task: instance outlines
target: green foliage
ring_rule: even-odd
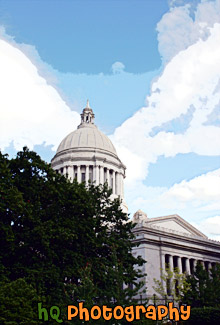
[[[167,296],[167,288],[169,288],[169,296],[171,296],[174,301],[178,302],[182,301],[183,296],[184,296],[189,289],[190,286],[187,281],[187,277],[185,273],[180,273],[178,268],[174,268],[174,272],[168,267],[167,266],[165,270],[166,271],[162,270],[162,275],[161,280],[154,279],[155,286],[153,287],[156,293],[158,293],[159,297],[163,297]]]
[[[94,304],[95,302],[95,298],[97,295],[97,290],[95,285],[94,284],[91,269],[91,265],[89,264],[84,267],[84,268],[80,270],[80,277],[79,282],[78,284],[74,284],[73,289],[73,296],[75,301],[81,301],[85,302],[87,308],[91,308]]]
[[[138,282],[141,274],[137,267],[143,265],[144,261],[140,257],[136,258],[132,255],[132,232],[133,224],[128,221],[128,216],[121,211],[119,199],[110,200],[111,192],[106,185],[97,187],[92,184],[87,188],[85,184],[71,183],[63,176],[57,174],[35,153],[25,149],[18,153],[16,158],[11,160],[0,154],[0,280],[4,283],[22,278],[36,290],[37,295],[46,297],[47,305],[75,303],[77,299],[91,299],[93,294],[103,303],[110,304],[113,300],[117,303],[127,304],[131,302],[133,297],[142,284]],[[81,283],[84,287],[84,291],[77,287]],[[83,293],[89,286],[86,297]],[[131,289],[129,284],[133,284],[135,289]],[[123,287],[123,283],[128,286]]]
[[[37,302],[43,298],[38,297],[36,290],[30,285],[26,283],[25,279],[18,279],[9,283],[1,283],[0,288],[0,324],[8,324],[12,325],[21,324],[25,325],[30,324],[39,324],[39,322],[36,318],[36,310]]]
[[[209,307],[203,308],[192,308],[189,320],[187,322],[183,322],[183,324],[192,325],[205,325],[203,324],[209,325],[207,324],[214,325],[219,325],[220,315],[220,308]]]
[[[184,296],[183,301],[193,307],[209,307],[207,306],[214,307],[220,307],[220,265],[218,264],[208,272],[204,268],[200,263],[198,263],[195,272],[191,276],[187,277],[187,282],[189,285],[190,289],[186,292]]]

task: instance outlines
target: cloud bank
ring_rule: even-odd
[[[45,79],[41,77],[36,67],[24,53],[20,49],[15,47],[12,39],[0,39],[0,87],[1,91],[0,102],[1,117],[0,124],[0,147],[2,151],[12,143],[17,151],[26,145],[31,149],[36,145],[44,144],[53,146],[54,151],[61,140],[67,133],[75,129],[79,122],[79,114],[70,110],[58,93],[55,88],[49,85]]]
[[[115,143],[128,149],[134,154],[145,160],[144,169],[146,169],[149,163],[155,162],[158,156],[172,157],[179,153],[188,153],[193,152],[200,155],[220,155],[220,128],[215,125],[209,124],[209,118],[215,109],[218,115],[220,104],[220,94],[219,90],[220,74],[220,24],[215,24],[210,30],[210,36],[205,40],[200,40],[175,56],[166,66],[162,74],[152,86],[152,91],[151,95],[147,97],[147,106],[138,111],[135,115],[123,123],[121,127],[117,128],[112,138]],[[179,118],[188,112],[193,107],[192,117],[185,131],[181,134],[175,134],[175,125],[173,130],[169,132],[163,130],[163,124]],[[160,127],[159,131],[152,137],[151,132],[156,127]],[[142,170],[143,179],[147,175]]]
[[[197,1],[187,0],[174,1],[170,3],[171,8],[169,12],[165,14],[157,25],[158,37],[159,45],[158,45],[160,53],[165,63],[181,51],[187,48],[198,41],[199,39],[206,40],[210,34],[209,28],[213,27],[214,23],[220,23],[220,1],[211,1],[207,0],[203,1],[196,6]]]
[[[205,231],[211,234],[211,236],[215,238],[215,239],[220,241],[220,215],[216,215],[218,216],[211,217],[201,222],[200,229],[203,231]]]

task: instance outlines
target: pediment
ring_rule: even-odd
[[[193,226],[179,216],[177,215],[171,215],[167,216],[154,218],[148,218],[146,223],[153,227],[155,226],[157,227],[164,228],[162,229],[166,231],[172,230],[170,231],[175,231],[182,234],[205,238],[208,238],[205,235]]]

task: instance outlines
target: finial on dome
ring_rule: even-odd
[[[87,108],[91,108],[89,104],[89,100],[87,99],[86,109]]]

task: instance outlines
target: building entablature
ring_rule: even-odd
[[[141,230],[135,227],[133,231],[136,237],[135,241],[142,243],[147,242],[151,242],[158,243],[159,245],[176,247],[189,248],[192,252],[192,249],[198,249],[206,251],[218,252],[220,257],[220,242],[206,238],[196,237],[198,236],[192,236],[175,231],[166,229],[166,230],[159,227],[145,227],[147,226],[141,228]]]

